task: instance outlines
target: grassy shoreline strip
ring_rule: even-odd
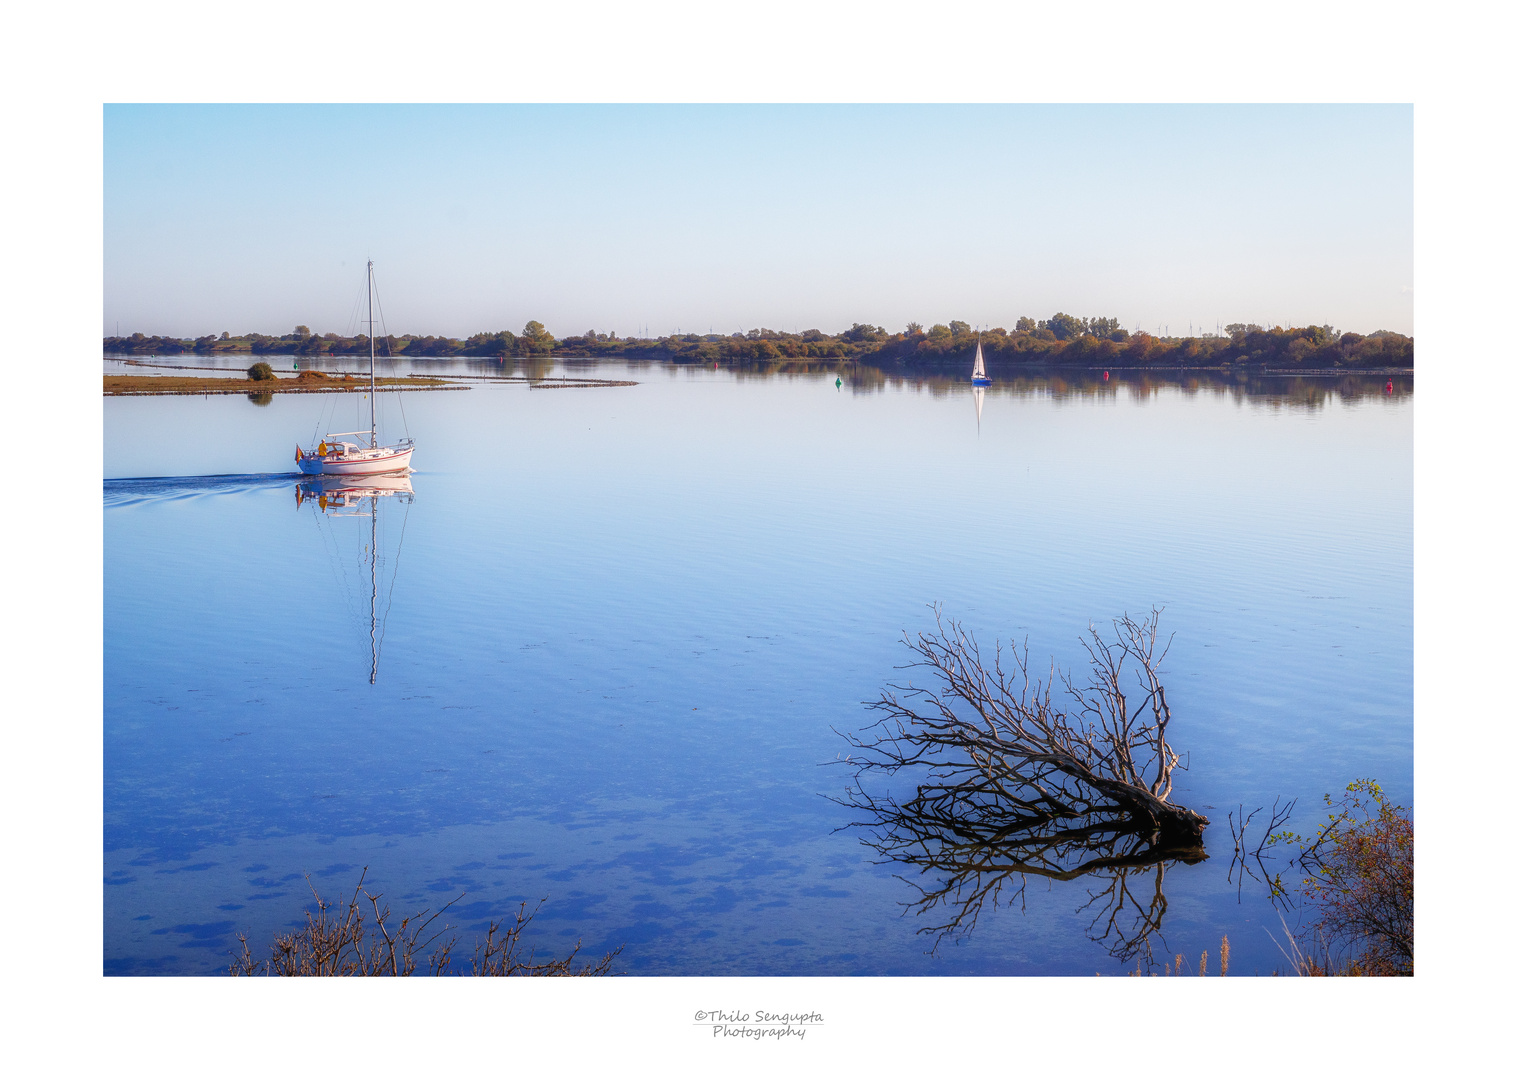
[[[540,381],[529,384],[529,390],[535,390],[573,388],[600,388],[622,386],[635,386],[639,383],[628,381],[598,380],[589,380],[585,381],[554,381],[550,382]]]
[[[434,382],[439,380],[454,381],[499,381],[529,383],[546,383],[563,384],[576,387],[601,386],[629,386],[638,385],[638,381],[603,379],[590,377],[550,376],[535,378],[528,376],[504,376],[446,373],[431,375],[412,372],[407,374],[404,378]],[[123,359],[118,362],[135,366],[167,370],[235,372],[237,368],[158,363],[129,359]],[[322,369],[320,373],[329,377],[342,376],[367,377],[367,371],[347,371]],[[299,377],[276,371],[276,378],[288,381]]]
[[[247,370],[239,367],[219,366],[204,366],[161,363],[151,363],[146,361],[106,357],[105,360],[136,366],[156,369],[190,371],[241,372]],[[321,373],[331,377],[350,375],[367,379],[369,372],[365,370],[359,371],[325,370]],[[276,370],[275,378],[298,378],[299,372],[288,373]],[[305,370],[316,370],[309,368]]]
[[[191,377],[104,375],[103,381],[104,396],[157,396],[180,395],[304,393],[367,393],[371,389],[367,381],[326,380],[307,382],[290,379],[259,380]],[[379,392],[438,390],[467,390],[471,387],[436,379],[389,379],[377,380],[375,389]]]

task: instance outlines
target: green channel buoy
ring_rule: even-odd
[[[836,387],[840,390],[842,385],[842,381],[840,375],[836,380]]]

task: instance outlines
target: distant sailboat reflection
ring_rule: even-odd
[[[977,436],[980,431],[981,419],[985,394],[985,390],[983,386],[979,385],[975,385],[972,390],[975,406],[977,432]]]
[[[379,661],[409,510],[415,494],[408,474],[360,476],[320,476],[296,484],[296,510],[310,504],[325,549],[352,616],[362,625],[361,602],[347,577],[347,567],[354,561],[367,565],[370,581],[367,625],[370,649],[370,684],[376,683]],[[407,506],[391,558],[388,545],[381,529],[381,505],[386,507],[382,514],[391,519],[398,503]],[[389,578],[383,612],[378,604],[381,563],[388,566]],[[368,518],[370,527],[363,531],[362,526],[333,519]],[[393,531],[393,521],[387,521],[384,533]]]

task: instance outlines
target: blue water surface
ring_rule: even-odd
[[[928,628],[935,603],[987,641],[1026,639],[1037,666],[1078,664],[1086,627],[1162,607],[1173,743],[1187,756],[1175,797],[1210,817],[1206,862],[1166,868],[1161,955],[1231,946],[1234,975],[1281,968],[1281,919],[1257,886],[1238,887],[1226,815],[1299,797],[1298,826],[1320,812],[1321,796],[1360,776],[1378,777],[1394,801],[1412,805],[1412,397],[1302,380],[1246,388],[1191,382],[997,380],[978,415],[969,384],[861,372],[776,373],[608,364],[573,371],[637,386],[539,389],[522,382],[477,382],[468,391],[379,395],[386,432],[415,437],[414,499],[372,498],[351,516],[298,497],[293,448],[316,432],[367,426],[366,396],[308,395],[113,398],[105,401],[105,972],[223,973],[240,932],[260,950],[276,933],[302,923],[312,893],[348,894],[360,877],[399,913],[459,900],[448,914],[465,944],[522,901],[545,899],[530,930],[541,956],[622,948],[618,969],[645,975],[1111,974],[1134,968],[1089,934],[1091,881],[1037,883],[937,949],[908,909],[914,868],[881,864],[836,802],[850,774],[835,762],[907,655],[900,636]]]

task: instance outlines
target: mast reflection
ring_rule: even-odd
[[[323,538],[323,546],[339,568],[347,563],[343,551],[361,545],[357,560],[369,568],[368,632],[370,651],[369,684],[376,684],[379,659],[405,531],[414,492],[408,473],[364,476],[319,475],[295,484],[296,511],[309,505]],[[398,505],[406,506],[392,558],[381,536],[381,513],[391,518]],[[386,605],[382,613],[378,603],[381,563],[390,569]],[[335,519],[368,519],[369,525],[366,531]],[[346,596],[356,616],[352,595]]]

